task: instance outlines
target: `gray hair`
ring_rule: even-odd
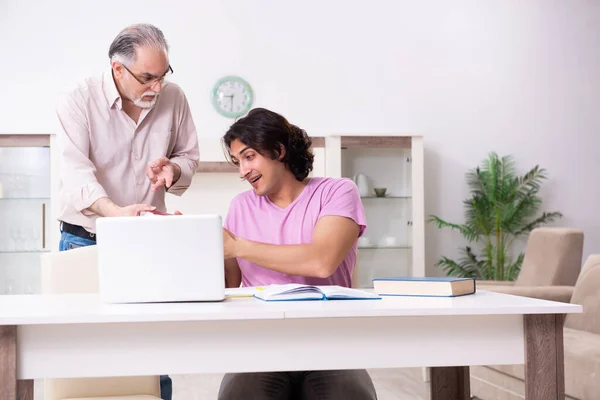
[[[111,62],[116,61],[126,64],[133,64],[136,60],[136,49],[139,47],[151,47],[168,52],[168,45],[162,31],[153,25],[147,24],[134,24],[122,30],[111,43],[108,54]]]

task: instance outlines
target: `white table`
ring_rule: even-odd
[[[582,312],[581,306],[480,291],[475,295],[453,298],[386,297],[382,300],[285,302],[269,303],[254,299],[231,299],[215,303],[186,303],[110,305],[101,303],[97,295],[56,295],[0,296],[0,399],[32,399],[33,379],[44,378],[114,376],[367,368],[431,367],[432,399],[469,399],[469,365],[526,364],[526,384],[527,400],[564,399],[564,380],[562,326],[564,314]]]

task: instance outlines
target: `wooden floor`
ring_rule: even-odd
[[[373,380],[377,392],[378,400],[429,400],[429,382],[423,381],[423,370],[420,368],[412,368],[408,369],[385,369],[369,370],[369,373]],[[216,400],[222,375],[218,374],[207,374],[205,375],[176,375],[172,376],[173,384],[173,400]],[[43,385],[36,381],[35,386],[35,400],[43,400]]]

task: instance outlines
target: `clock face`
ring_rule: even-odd
[[[229,76],[221,79],[214,86],[212,94],[212,100],[214,108],[222,115],[228,117],[235,118],[244,114],[249,110],[252,104],[253,96],[252,90],[249,84],[241,78],[233,76]]]

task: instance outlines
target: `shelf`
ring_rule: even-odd
[[[325,137],[319,136],[312,136],[314,137],[310,137],[312,143],[312,147],[315,148],[324,148],[325,146]]]
[[[200,161],[196,170],[196,173],[238,173],[238,168],[234,165],[230,163],[225,161],[217,162],[204,162]]]
[[[379,148],[412,148],[412,137],[408,136],[341,136],[341,149],[348,149]]]
[[[358,249],[361,250],[365,250],[372,249],[370,250],[389,249],[402,249],[407,250],[412,249],[412,246],[378,246],[374,245],[372,246],[359,246]]]
[[[227,161],[200,161],[196,170],[196,173],[238,173],[238,167],[232,164]],[[320,136],[310,137],[312,144],[312,148],[323,148],[325,145],[325,138]]]
[[[2,197],[4,198],[0,198],[0,201],[24,201],[28,200],[33,201],[49,201],[52,199],[48,198],[28,197]]]
[[[50,134],[0,134],[0,147],[50,147]]]
[[[36,250],[0,250],[0,254],[29,254],[42,253],[49,252],[52,250],[48,249],[40,249]]]

